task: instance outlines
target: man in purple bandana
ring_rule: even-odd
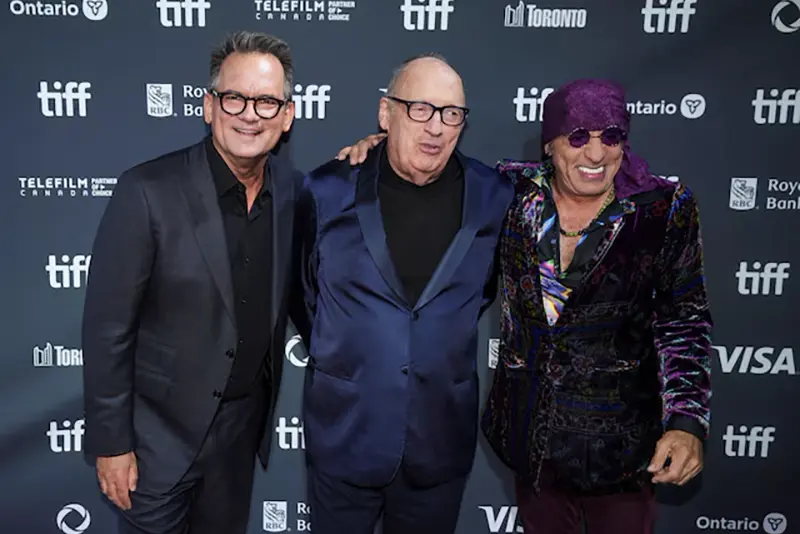
[[[587,534],[652,534],[655,520],[654,483],[686,484],[703,468],[703,445],[709,430],[711,319],[705,285],[699,217],[695,198],[687,187],[657,178],[629,148],[630,118],[622,88],[602,80],[577,80],[556,90],[545,99],[542,132],[544,162],[500,161],[497,169],[515,183],[516,190],[498,246],[500,263],[501,335],[498,365],[482,419],[482,429],[498,457],[515,472],[517,502],[526,534],[579,534],[585,522]],[[357,161],[378,138],[369,137],[339,155]]]

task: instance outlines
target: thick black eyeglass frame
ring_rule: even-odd
[[[256,115],[264,119],[271,119],[278,115],[281,109],[286,105],[287,101],[269,96],[251,97],[247,97],[236,91],[227,91],[219,92],[213,89],[209,92],[218,98],[221,107],[224,112],[230,115],[235,116],[242,114],[247,108],[250,101],[253,101],[254,105],[253,107]],[[231,112],[225,108],[224,99],[227,96],[235,96],[245,101],[241,111],[235,113]],[[265,100],[277,102],[278,106],[275,110],[275,113],[269,116],[262,115],[258,110],[257,105],[257,101],[263,101]]]
[[[386,95],[385,98],[404,104],[406,107],[408,117],[413,121],[423,123],[430,121],[434,115],[438,110],[443,123],[450,126],[459,126],[465,122],[469,113],[469,108],[457,106],[435,106],[427,102],[421,101],[415,101],[405,100],[394,96]],[[456,124],[452,124],[444,120],[444,111],[448,109],[458,109],[464,113],[462,120]],[[411,105],[424,105],[431,111],[427,119],[422,120],[411,117]]]

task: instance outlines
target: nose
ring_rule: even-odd
[[[585,146],[584,153],[587,159],[594,163],[598,163],[602,161],[605,155],[606,148],[600,139],[593,136]]]
[[[239,118],[249,122],[254,122],[259,120],[260,118],[255,111],[255,101],[247,101],[244,110],[239,116]]]
[[[425,125],[425,129],[430,135],[437,136],[441,135],[443,132],[443,128],[444,126],[441,117],[440,112],[435,112],[428,122]]]

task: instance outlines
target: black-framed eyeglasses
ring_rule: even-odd
[[[230,115],[239,115],[244,112],[249,102],[253,100],[255,113],[260,117],[264,119],[273,119],[278,113],[282,107],[286,105],[286,101],[271,96],[247,97],[235,91],[229,91],[219,92],[215,90],[209,91],[219,99],[220,105],[223,111]]]
[[[416,122],[428,122],[436,112],[439,112],[443,123],[450,126],[459,126],[465,121],[469,111],[467,107],[453,106],[444,106],[438,107],[426,102],[418,101],[410,101],[387,95],[386,98],[404,104],[406,107],[408,117]]]
[[[605,146],[615,146],[627,139],[627,132],[621,128],[615,125],[607,126],[599,135],[592,135],[587,128],[579,128],[572,131],[567,137],[570,145],[576,148],[582,147],[588,143],[592,137],[599,137]]]

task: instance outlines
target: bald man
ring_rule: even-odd
[[[385,96],[380,99],[378,118],[387,136],[358,167],[335,159],[307,176],[299,203],[300,259],[307,323],[298,326],[307,341],[310,354],[304,390],[304,419],[311,518],[315,534],[372,534],[381,516],[384,534],[443,534],[455,532],[464,486],[472,467],[477,437],[478,389],[476,366],[477,322],[494,297],[494,254],[501,226],[513,194],[512,185],[489,167],[455,150],[469,112],[460,76],[437,54],[408,59],[395,72]]]

